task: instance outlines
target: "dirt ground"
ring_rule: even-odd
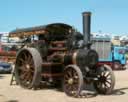
[[[66,96],[64,92],[58,91],[56,89],[52,88],[46,88],[38,90],[30,90],[24,89],[16,85],[11,85],[13,86],[8,85],[10,84],[11,75],[4,74],[0,74],[0,102],[128,102],[128,70],[123,70],[125,71],[114,71],[116,78],[116,85],[114,90],[112,94],[113,95],[102,95],[96,94],[96,92],[94,90],[90,91],[86,91],[88,94],[86,98],[74,98]],[[88,88],[88,89],[92,90],[89,88]]]

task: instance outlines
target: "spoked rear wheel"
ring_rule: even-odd
[[[74,96],[75,97],[79,96],[83,86],[83,76],[81,71],[79,67],[75,65],[70,65],[66,67],[64,71],[64,80],[63,85],[65,93],[69,96]]]
[[[93,84],[94,86],[94,87],[98,93],[99,92],[101,94],[111,94],[115,85],[115,78],[114,74],[112,70],[109,66],[105,65],[102,66],[97,69],[97,76],[98,80],[96,82],[95,80]]]
[[[15,69],[15,73],[16,79],[18,83],[21,86],[25,88],[29,88],[28,89],[37,87],[40,83],[41,75],[41,69],[42,61],[41,57],[39,53],[36,49],[32,48],[25,48],[23,49],[22,49],[18,52],[16,60]]]

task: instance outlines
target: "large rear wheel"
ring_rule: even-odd
[[[31,89],[32,88],[38,87],[39,83],[40,85],[41,76],[41,72],[42,60],[39,52],[34,48],[24,48],[20,50],[17,55],[16,60],[15,69],[15,73],[16,79],[20,86],[24,87],[25,88]]]
[[[97,69],[97,76],[98,80],[94,81],[93,86],[94,84],[94,88],[97,89],[95,90],[101,94],[111,94],[115,85],[115,77],[113,72],[111,68],[107,65],[103,65]]]
[[[79,96],[81,91],[83,87],[83,76],[81,71],[79,67],[75,65],[69,65],[65,68],[64,73],[64,78],[63,82],[64,80],[63,85],[65,93],[69,96],[75,96],[73,97]]]

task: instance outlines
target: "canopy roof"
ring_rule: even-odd
[[[52,32],[56,33],[60,33],[59,34],[70,30],[71,28],[72,30],[72,26],[68,25],[69,24],[59,23],[54,23],[52,24],[45,25],[41,26],[33,27],[18,29],[14,30],[10,32],[9,31],[9,36],[12,37],[21,37],[33,35],[46,34],[50,34],[51,32],[54,33]]]

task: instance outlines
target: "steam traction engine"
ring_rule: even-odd
[[[80,95],[80,93],[83,87],[88,83],[93,83],[94,87],[99,93],[104,94],[110,94],[114,88],[115,82],[114,74],[109,66],[105,65],[97,66],[98,60],[98,55],[96,51],[91,49],[90,46],[91,46],[90,39],[90,23],[91,13],[89,12],[84,12],[83,15],[83,35],[77,31],[71,26],[66,24],[60,23],[48,24],[50,25],[28,28],[22,29],[18,29],[11,32],[10,31],[10,36],[13,37],[17,36],[15,37],[25,38],[25,47],[24,47],[18,51],[16,58],[15,69],[15,73],[16,79],[18,82],[20,86],[30,89],[38,87],[41,83],[41,82],[58,84],[62,83],[63,84],[63,88],[65,93],[70,96],[75,96]]]

